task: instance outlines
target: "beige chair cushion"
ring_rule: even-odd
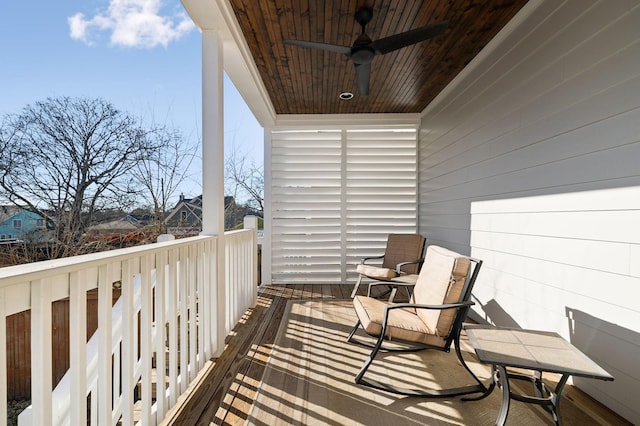
[[[445,343],[445,339],[435,335],[415,313],[413,309],[395,309],[391,311],[387,325],[386,337],[392,340],[395,339],[406,341],[417,342],[433,346],[443,347]],[[356,313],[361,322],[363,329],[369,334],[375,336],[379,336],[382,330],[382,325],[384,318],[384,310],[388,302],[364,296],[356,296],[353,301]]]
[[[358,264],[356,270],[360,274],[373,279],[387,281],[397,276],[396,270],[392,269],[379,267],[363,264]]]
[[[439,246],[428,246],[425,258],[424,267],[422,268],[415,286],[412,298],[414,303],[419,304],[439,305],[459,302],[464,284],[470,268],[470,262],[469,258]],[[424,322],[427,328],[435,331],[436,335],[446,338],[448,335],[457,312],[456,310],[422,310],[417,310],[417,314]]]
[[[460,302],[464,285],[469,272],[471,262],[469,258],[441,247],[431,245],[427,250],[424,265],[417,277],[411,303],[429,305],[439,305]],[[388,318],[386,338],[423,343],[429,345],[443,347],[448,336],[457,313],[458,309],[444,310],[432,310],[407,308],[392,310]],[[370,335],[379,336],[382,330],[382,324],[384,320],[384,310],[388,303],[373,298],[362,296],[356,296],[353,301],[355,310],[364,330]]]

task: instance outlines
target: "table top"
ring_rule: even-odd
[[[577,348],[568,342],[556,333],[551,332],[479,325],[465,324],[464,328],[475,351],[480,361],[489,364],[520,368],[607,380],[613,380],[612,376]]]

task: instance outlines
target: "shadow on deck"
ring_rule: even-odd
[[[276,285],[262,286],[259,291],[257,307],[246,312],[244,317],[228,337],[225,349],[220,357],[210,362],[202,372],[182,404],[166,418],[164,424],[171,425],[242,425],[246,420],[259,387],[288,301],[293,300],[322,298],[327,299],[349,299],[352,285],[308,285]],[[630,424],[578,389],[568,386],[563,395],[563,411],[578,410],[589,424],[616,425],[625,425]],[[365,286],[361,286],[361,292],[365,291]],[[572,422],[565,421],[565,425]]]

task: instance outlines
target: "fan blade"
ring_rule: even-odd
[[[351,49],[350,47],[320,43],[306,41],[294,40],[283,40],[283,44],[302,46],[300,47],[314,48],[344,54],[348,56],[350,53]]]
[[[356,83],[359,95],[366,96],[369,94],[369,87],[371,67],[369,62],[365,64],[355,64]]]
[[[383,54],[418,43],[441,34],[446,30],[449,23],[445,22],[438,23],[411,30],[374,41],[371,45],[376,51],[376,53]]]

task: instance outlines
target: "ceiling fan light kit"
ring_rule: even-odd
[[[283,40],[283,44],[294,45],[309,48],[314,48],[343,54],[353,62],[355,67],[356,83],[358,94],[365,96],[369,94],[369,87],[371,68],[371,63],[375,56],[385,54],[426,40],[441,35],[446,29],[449,23],[443,22],[429,25],[404,32],[373,41],[365,32],[365,28],[373,16],[373,10],[368,7],[364,7],[355,12],[355,20],[361,25],[362,31],[351,47],[297,40]],[[339,99],[345,99],[341,94]]]

